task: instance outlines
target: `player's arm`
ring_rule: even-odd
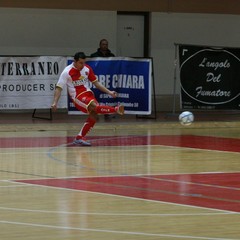
[[[60,96],[61,96],[62,88],[58,86],[57,85],[54,93],[54,95],[53,102],[51,106],[51,107],[55,112],[57,110],[57,106]]]
[[[97,88],[101,91],[108,94],[114,98],[118,97],[117,96],[117,92],[113,91],[111,91],[104,86],[98,81],[97,80],[93,82],[92,82],[95,86]]]
[[[60,76],[55,89],[54,95],[53,102],[51,106],[51,108],[55,111],[57,110],[57,106],[59,99],[60,98],[63,87],[65,86],[69,77],[68,73],[67,71],[63,71]]]

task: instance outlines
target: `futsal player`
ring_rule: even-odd
[[[93,92],[88,88],[87,82],[89,81],[97,88],[101,91],[115,98],[117,97],[117,93],[115,91],[111,91],[102,85],[98,80],[93,71],[91,67],[85,63],[86,57],[83,52],[77,52],[74,56],[74,61],[63,70],[58,81],[55,89],[53,102],[51,107],[55,112],[57,109],[57,105],[63,88],[66,84],[68,91],[68,93],[75,106],[78,110],[88,114],[88,118],[73,142],[75,145],[84,146],[91,146],[91,143],[85,139],[85,137],[89,131],[93,128],[97,120],[97,114],[112,114],[116,113],[122,115],[124,114],[124,106],[121,105],[113,107],[110,106],[100,105],[95,97]]]

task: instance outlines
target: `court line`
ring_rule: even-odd
[[[83,168],[100,172],[105,172],[111,173],[113,174],[118,172],[113,171],[97,169],[98,168],[89,168],[85,166],[78,164],[67,163],[67,161],[66,160],[62,160],[58,158],[53,156],[54,151],[62,147],[67,147],[72,145],[72,143],[67,143],[69,144],[63,144],[50,148],[48,152],[47,151],[47,155],[51,160],[56,161],[63,164],[76,167]],[[145,148],[154,147],[161,147],[174,149],[178,150],[177,149],[196,150],[215,152],[228,153],[235,153],[240,154],[240,152],[223,151],[219,150],[204,149],[198,148],[194,148],[177,146],[159,145],[134,145],[131,147],[141,148],[141,150],[144,146]],[[108,151],[110,147],[116,148],[116,147],[120,148],[125,147],[127,148],[129,146],[102,146],[108,148]],[[108,140],[120,138],[129,138],[129,137],[123,136],[122,137],[118,137],[108,138]],[[90,141],[96,141],[107,140],[104,138],[100,138],[98,139],[94,139]],[[132,152],[136,150],[130,149],[125,150],[124,148],[124,151]],[[137,137],[139,136],[130,136],[131,139],[132,138]],[[127,175],[126,173],[122,173],[123,175]]]
[[[210,149],[193,148],[189,147],[174,146],[166,145],[162,145],[158,144],[160,145],[133,145],[130,147],[139,148],[138,151],[145,151],[147,150],[142,148],[144,147],[149,148],[149,147],[158,149],[152,149],[151,150],[151,151],[158,152],[164,150],[164,151],[168,150],[165,148],[171,148],[172,152],[172,148],[177,151],[180,149],[192,150],[201,151],[219,152],[224,153],[230,153],[239,155],[240,153],[240,152],[227,151]],[[123,150],[129,152],[133,152],[136,150],[134,149],[129,148],[128,144],[125,146],[95,146],[91,147],[91,152],[97,153],[101,152],[106,153],[104,152],[109,152],[109,148],[128,148]],[[29,148],[24,148],[24,152],[20,151],[17,151],[23,149],[23,148],[19,148],[13,152],[0,152],[0,155],[15,155],[20,153],[29,154],[35,154],[33,153],[40,154],[48,154],[49,152],[49,147],[44,147],[48,149],[48,151],[27,151],[25,150]],[[50,148],[57,149],[58,149],[67,147],[73,144],[63,144],[61,145]],[[86,147],[78,146],[74,146],[70,149],[72,150],[74,149],[78,150],[82,148],[86,149]],[[65,153],[65,151],[58,151],[58,153]],[[158,147],[162,147],[165,149],[159,149],[158,148]],[[28,149],[32,150],[32,147]],[[106,150],[102,148],[107,148]],[[4,160],[5,159],[0,159],[0,160]]]
[[[67,147],[68,145],[72,145],[72,143],[68,143],[70,144],[64,144],[54,147],[50,148],[48,151],[44,152],[40,152],[40,153],[44,153],[52,160],[68,166],[72,166],[85,169],[92,170],[105,173],[114,174],[119,173],[119,172],[102,169],[93,168],[89,168],[83,165],[79,164],[67,163],[67,161],[63,160],[60,159],[53,156],[53,151],[62,147]],[[216,150],[203,149],[193,148],[184,147],[160,145],[136,145],[135,148],[140,148],[140,152],[143,147],[149,147],[153,148],[160,147],[158,146],[165,148],[163,149],[170,148],[175,150],[182,149],[200,150],[203,151],[216,151],[226,153],[235,153],[240,154],[237,152],[232,152]],[[44,177],[40,175],[20,172],[15,172],[3,170],[0,170],[0,172],[12,173],[33,176]],[[135,151],[136,150],[130,149],[124,149],[124,151],[131,152]],[[96,148],[92,149],[91,148],[91,152],[100,152]],[[117,148],[128,147],[126,146],[113,146],[111,147]],[[95,141],[100,140],[105,140],[105,138],[99,139],[94,139]],[[101,150],[103,149],[99,150],[102,152],[109,151],[109,149],[107,150]],[[107,138],[109,139],[113,139],[118,138],[120,137],[115,137],[111,138]],[[130,175],[127,173],[122,173],[122,175]],[[10,153],[0,153],[0,155],[3,154],[12,154]],[[47,176],[45,177],[53,178],[55,178],[51,176]],[[33,153],[39,153],[39,152],[33,151],[32,152]],[[108,146],[104,146],[102,147],[109,148],[109,146]],[[159,151],[158,149],[154,149],[154,151]],[[122,138],[126,138],[126,136],[122,136]],[[136,136],[130,136],[133,137],[138,137]],[[11,153],[14,154],[18,154],[16,153]],[[146,151],[145,149],[142,151]],[[26,153],[32,153],[28,152]],[[78,149],[80,148],[75,148]]]
[[[9,185],[7,186],[0,186],[0,188],[11,188],[16,187],[14,188],[19,187],[27,187],[27,184],[26,186],[22,185],[23,186],[15,185]]]
[[[96,185],[112,187],[120,187],[118,188],[129,190],[127,189],[134,190],[138,190],[152,192],[158,193],[162,193],[179,196],[184,196],[182,195],[188,196],[192,196],[203,199],[208,199],[212,200],[223,201],[231,203],[240,203],[240,200],[231,199],[225,198],[216,197],[207,195],[199,194],[190,194],[192,193],[187,194],[183,194],[179,192],[175,191],[171,191],[167,189],[166,190],[162,189],[158,189],[148,188],[148,189],[136,186],[118,184],[114,183],[110,183],[100,182],[91,181],[91,179],[83,179],[79,178],[77,179],[67,179],[67,181],[72,181],[76,183],[88,183]],[[136,176],[133,177],[142,179],[142,177]],[[33,181],[35,180],[31,180],[29,181]]]
[[[55,177],[53,176],[48,176],[37,174],[22,172],[12,171],[0,169],[0,172],[7,173],[13,173],[17,175],[17,174],[21,175],[37,177],[42,177],[46,178],[55,179]],[[5,181],[7,180],[2,180]]]
[[[166,147],[170,147],[173,148],[171,147],[176,148],[181,148],[183,147],[174,146],[170,146],[162,145],[161,146]],[[114,138],[109,138],[111,139],[120,138],[118,137],[112,137]],[[197,148],[187,148],[190,149],[194,149],[194,150]],[[208,148],[207,151],[216,151],[214,150],[208,150]],[[109,172],[112,172],[108,170],[107,172],[111,173]],[[206,150],[206,149],[199,149],[202,150]],[[145,147],[149,145],[144,145]],[[99,140],[99,139],[96,139],[96,141]],[[222,151],[225,152],[227,151]],[[50,177],[53,178],[55,177]],[[138,137],[137,135],[136,137]],[[122,138],[124,138],[123,136]],[[106,171],[105,169],[104,171]],[[133,136],[132,135],[132,137],[133,137]],[[134,135],[134,137],[135,137],[135,136]],[[100,139],[100,140],[101,140],[102,139]],[[104,140],[105,140],[105,139],[104,138]],[[156,146],[156,145],[155,144],[155,146]],[[121,147],[122,147],[122,146],[121,145]],[[139,147],[139,146],[138,145],[138,147]],[[232,152],[231,151],[231,153],[232,153]],[[125,173],[125,175],[126,175],[126,174]],[[39,176],[40,176],[40,175],[39,174]],[[48,175],[48,177],[49,177],[49,176]]]
[[[233,153],[240,154],[240,152],[230,151],[221,150],[215,149],[209,149],[193,147],[175,146],[158,144],[154,145],[144,144],[146,145],[131,145],[131,147],[141,147],[139,148],[146,147],[160,147],[158,146],[165,147],[173,148],[188,149],[196,150],[209,151],[231,153]],[[142,137],[146,136],[144,135],[137,135],[135,136],[123,136],[108,138],[91,139],[90,141],[92,142],[101,141],[111,140],[118,139],[128,139]],[[106,148],[115,147],[129,147],[129,145],[123,145],[119,146],[91,146],[95,148],[102,147],[108,147]],[[72,143],[65,143],[67,144],[62,144],[51,148],[67,147],[72,145]],[[135,151],[130,149],[129,149],[126,151]],[[82,146],[79,146],[79,148],[82,148]],[[168,135],[171,136],[176,136],[174,135]],[[156,135],[152,135],[150,136],[154,136]],[[73,145],[73,147],[77,147],[75,146]],[[196,136],[198,136],[197,134]]]
[[[91,215],[110,216],[161,216],[170,216],[168,217],[175,216],[201,216],[228,215],[239,215],[240,213],[225,212],[211,213],[175,213],[171,214],[153,213],[149,214],[141,213],[112,213],[88,212],[78,212],[60,211],[44,210],[34,209],[14,208],[4,207],[0,207],[0,209],[4,210],[20,212],[27,212],[46,213],[64,214],[73,215]]]
[[[228,187],[223,186],[219,185],[215,185],[199,183],[183,181],[174,180],[161,178],[149,177],[152,175],[141,175],[143,176],[136,174],[138,175],[118,175],[121,177],[127,176],[138,177],[145,179],[147,179],[165,182],[180,183],[182,183],[192,185],[202,186],[207,187],[211,187],[233,190],[240,190],[240,188]],[[81,179],[82,178],[89,178],[85,176],[83,177],[72,176],[70,177],[63,176],[65,177],[58,177],[50,176],[52,177],[42,175],[43,179],[47,178],[54,179],[65,179],[70,180],[73,178],[79,178],[80,181]],[[0,186],[0,188],[5,187],[21,187],[18,185],[10,185],[6,186]],[[110,175],[108,176],[103,176],[103,178],[110,177],[119,177],[115,175]],[[174,175],[179,175],[177,174],[173,174],[169,173],[171,174],[158,174],[161,175],[167,175],[165,176]],[[18,181],[25,180],[32,180],[32,179],[18,179]],[[1,181],[6,182],[10,181],[12,180],[0,180],[1,183]],[[198,175],[198,173],[195,173],[191,175]],[[95,176],[95,178],[98,178],[100,176]],[[183,175],[187,174],[188,173],[184,173]],[[237,172],[232,172],[235,173],[239,173]],[[21,174],[25,174],[23,173],[18,173]],[[40,176],[38,175],[33,175],[36,176]],[[42,179],[37,179],[37,180],[41,180]],[[224,173],[225,172],[221,173],[224,174]],[[93,178],[90,176],[89,176],[89,177]],[[214,174],[216,173],[211,173]],[[0,171],[1,173],[1,169]],[[29,175],[28,173],[27,175]],[[155,173],[154,175],[156,175]],[[13,182],[9,182],[11,183]]]
[[[48,228],[64,230],[72,230],[87,231],[91,232],[110,233],[116,234],[135,235],[148,236],[165,237],[169,237],[181,239],[193,239],[212,240],[238,240],[236,239],[222,238],[202,237],[192,236],[184,235],[164,234],[150,233],[138,232],[122,231],[112,230],[102,229],[86,228],[70,227],[53,225],[37,224],[21,222],[10,221],[0,220],[0,223],[4,224],[21,225],[35,227]]]
[[[177,173],[167,173],[149,174],[144,174],[138,173],[140,174],[124,175],[113,175],[95,176],[88,175],[84,176],[52,176],[49,178],[58,179],[63,179],[80,178],[78,179],[85,178],[95,178],[104,177],[102,178],[111,177],[122,177],[126,176],[131,177],[140,177],[158,175],[166,176],[179,175],[189,175],[208,174],[239,174],[240,172],[235,172],[236,171],[232,172],[201,172],[191,173],[187,172],[181,173],[183,172]],[[1,181],[6,182],[16,181],[33,180],[39,180],[47,178],[48,176],[43,175],[39,175],[44,178],[32,179],[0,179],[0,183]],[[14,173],[13,171],[12,173]],[[20,171],[19,173],[21,173]],[[22,174],[24,174],[23,172]]]
[[[86,166],[79,164],[69,163],[65,160],[62,160],[53,156],[53,151],[62,147],[66,147],[70,144],[64,144],[49,149],[48,151],[44,152],[39,152],[41,153],[45,153],[48,157],[49,159],[65,165],[68,166],[73,166],[77,168],[90,170],[95,171],[102,173],[115,174],[119,174],[119,172],[102,169],[94,168],[90,168]],[[136,145],[134,147],[142,149],[144,147],[149,147],[149,146],[153,148],[159,147],[170,148],[176,150],[180,149],[179,148],[183,149],[207,151],[211,151],[209,152],[216,151],[226,153],[228,153],[227,151],[211,150],[193,148],[179,147],[174,146],[158,145]],[[11,173],[26,175],[32,176],[45,177],[42,175],[35,174],[20,172],[18,172],[3,170],[0,169],[0,172]],[[136,150],[130,149],[124,149],[125,152],[133,152]],[[92,150],[90,151],[92,152],[99,152],[96,148]],[[130,174],[126,173],[121,173],[121,175],[127,176]],[[113,147],[117,148],[121,147],[122,148],[123,146],[112,146]],[[107,150],[102,150],[101,148],[101,152],[109,151]],[[45,176],[51,178],[55,178],[52,176]],[[235,153],[240,154],[236,152],[228,152],[230,153]],[[103,147],[109,148],[109,146],[105,146]],[[38,152],[32,152],[34,153],[40,153]],[[6,154],[11,154],[9,153],[3,153]],[[14,154],[18,154],[16,153],[11,153]],[[146,151],[145,149],[142,151]],[[2,160],[4,159],[0,159],[0,161]],[[127,147],[128,146],[124,146],[125,147]],[[32,153],[31,152],[27,152],[30,153]],[[140,174],[143,175],[143,173]],[[80,148],[75,148],[78,149]],[[2,154],[1,152],[0,155]]]
[[[107,170],[103,169],[93,168],[89,168],[83,165],[79,164],[69,163],[65,160],[60,159],[54,156],[53,155],[54,151],[62,147],[66,147],[70,145],[72,145],[72,143],[68,143],[70,144],[64,144],[50,148],[48,152],[47,151],[47,156],[52,160],[68,166],[72,166],[80,168],[85,169],[96,171],[101,173],[102,172],[104,173],[115,174],[119,172]],[[172,146],[164,145],[135,145],[131,147],[141,148],[146,147],[144,148],[155,147],[161,147],[175,149],[179,149],[194,150],[209,151],[214,152],[216,151],[224,153],[235,153],[240,154],[240,153],[237,152],[225,151],[214,150],[193,148],[185,147]],[[116,148],[116,147],[120,148],[125,147],[129,147],[127,146],[103,146],[108,148],[112,147]],[[124,151],[129,151],[133,152],[136,150],[130,149],[125,150],[124,148]],[[93,139],[96,140],[105,140],[104,138],[102,139]],[[129,175],[126,173],[122,173],[122,175]],[[110,139],[114,139],[116,138],[112,138]]]
[[[181,206],[189,208],[194,208],[210,210],[219,212],[234,213],[239,213],[239,212],[227,210],[211,208],[198,206],[192,205],[182,204],[170,202],[160,201],[156,200],[146,199],[139,198],[113,194],[107,193],[96,192],[83,190],[79,190],[67,188],[50,186],[44,185],[39,185],[30,183],[16,182],[20,184],[20,185],[25,184],[30,185],[34,187],[51,188],[55,189],[56,190],[62,190],[78,192],[82,192],[90,194],[100,194],[98,195],[117,197],[123,198],[136,200],[140,201],[144,201],[157,203],[168,204],[176,206]]]
[[[233,190],[240,190],[240,188],[230,187],[218,185],[214,185],[208,184],[199,183],[183,181],[174,180],[161,178],[150,177],[146,177],[142,176],[141,178],[153,180],[167,182],[178,183],[182,183],[192,185],[194,185],[206,187],[210,187],[226,189]],[[174,174],[172,175],[176,175],[178,174]]]

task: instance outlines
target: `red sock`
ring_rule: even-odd
[[[76,139],[81,139],[85,137],[88,132],[92,129],[96,122],[96,120],[92,118],[89,117],[86,121],[78,135],[77,135]]]
[[[101,105],[97,105],[96,108],[96,113],[101,114],[109,114],[114,113],[116,112],[115,107]]]

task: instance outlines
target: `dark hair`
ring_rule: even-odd
[[[101,39],[99,43],[100,46],[104,40],[105,41],[108,43],[108,40],[106,39]]]
[[[77,52],[74,56],[74,60],[78,61],[80,59],[85,59],[86,58],[86,54],[85,56],[84,52]]]

